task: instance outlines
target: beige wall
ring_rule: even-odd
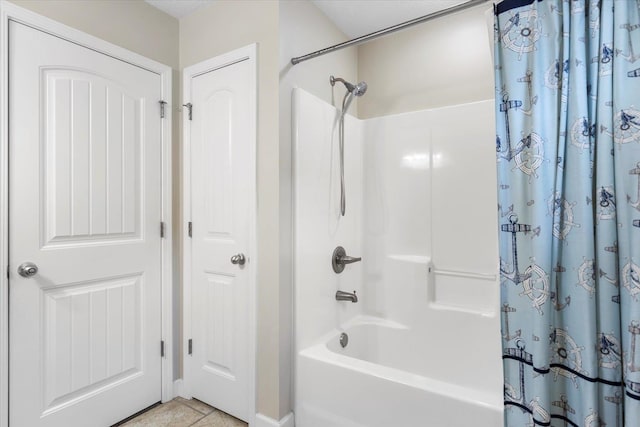
[[[290,123],[290,108],[291,88],[299,87],[332,104],[334,91],[329,83],[330,75],[341,77],[353,82],[357,81],[358,73],[357,47],[344,49],[300,63],[292,67],[290,62],[291,58],[303,55],[350,39],[330,21],[323,12],[312,3],[307,1],[281,1],[280,6],[280,22],[279,29],[280,49],[279,53],[280,81],[280,105],[285,117],[281,117],[281,133],[290,131],[290,126],[286,129],[282,127],[285,123]],[[344,94],[344,86],[336,86],[335,95],[337,105],[341,102]]]
[[[280,72],[279,91],[280,125],[279,129],[280,141],[280,315],[280,417],[289,412],[293,405],[292,388],[291,384],[293,372],[292,347],[292,331],[293,323],[292,316],[293,294],[292,273],[292,201],[291,158],[292,152],[291,129],[291,99],[293,87],[300,87],[328,102],[332,102],[332,89],[329,83],[330,75],[340,76],[352,81],[357,79],[357,52],[355,48],[346,49],[291,67],[290,61],[291,57],[302,55],[346,40],[347,38],[316,6],[306,1],[281,1],[279,8],[279,66]],[[343,87],[339,87],[335,92],[336,99],[340,102],[344,93]]]
[[[494,98],[493,67],[485,11],[492,6],[481,5],[462,12],[437,19],[362,45],[358,49],[359,80],[365,80],[368,84],[368,91],[359,101],[359,118],[367,118]]]
[[[258,176],[258,323],[257,376],[258,412],[275,419],[279,419],[281,398],[278,393],[283,373],[279,364],[280,350],[279,313],[281,308],[279,286],[280,282],[278,266],[279,230],[278,202],[279,196],[278,105],[278,2],[269,0],[248,0],[242,1],[220,0],[180,20],[180,69],[251,43],[258,42],[258,146],[257,150]]]
[[[141,0],[93,0],[89,1],[69,0],[9,0],[17,5],[23,7],[67,25],[115,44],[174,68],[178,68],[178,20],[164,13]]]

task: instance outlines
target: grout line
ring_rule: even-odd
[[[212,407],[205,403],[193,398],[188,400],[189,399],[180,398],[179,402],[183,404],[196,411],[205,415],[208,415],[216,411],[217,411],[217,409]],[[203,404],[203,405],[207,405],[212,410],[207,413],[205,413],[201,411],[195,407],[191,406],[188,402],[194,401],[194,400],[199,402]]]
[[[200,417],[192,423],[187,426],[183,426],[185,427],[189,427],[193,426],[208,416],[207,414],[203,414],[203,413],[197,410],[186,403],[186,399],[173,398],[175,399],[171,400],[176,402],[180,405],[184,406],[190,409],[200,415]]]
[[[204,416],[188,426],[185,427],[192,427],[198,423],[202,420],[208,416],[206,415],[204,415]]]

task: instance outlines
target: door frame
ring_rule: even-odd
[[[257,44],[254,43],[190,66],[183,69],[183,104],[190,103],[191,82],[194,77],[244,61],[248,61],[250,67],[249,92],[250,123],[247,124],[252,141],[248,160],[253,174],[249,191],[253,196],[250,201],[249,218],[250,227],[249,234],[249,246],[246,252],[253,268],[249,275],[248,301],[249,305],[248,315],[249,369],[248,375],[249,381],[249,426],[253,426],[255,422],[257,403],[256,379],[257,319],[257,274],[259,262],[257,256],[257,163],[256,158],[257,140]],[[191,293],[192,287],[190,267],[192,254],[188,226],[191,216],[191,156],[190,121],[188,117],[188,110],[184,109],[182,121],[183,126],[182,173],[183,182],[182,186],[183,202],[182,209],[183,227],[182,231],[183,261],[183,337],[182,349],[183,361],[188,357],[188,340],[191,333]],[[190,379],[185,368],[181,397],[191,398]]]
[[[8,222],[9,162],[8,152],[9,144],[9,81],[8,77],[9,65],[8,51],[9,47],[9,22],[14,21],[131,64],[159,75],[161,79],[161,96],[163,101],[167,102],[161,131],[162,145],[162,220],[165,224],[164,237],[162,241],[162,256],[161,275],[162,285],[161,320],[162,340],[164,340],[165,354],[162,359],[161,386],[162,401],[168,401],[174,397],[173,365],[173,349],[172,234],[171,150],[172,114],[171,67],[160,63],[15,5],[5,0],[0,0],[0,273],[0,343],[0,414],[6,414],[0,418],[0,427],[8,427],[9,401],[9,334],[8,267],[9,245],[8,236],[9,226]],[[160,104],[158,104],[158,114],[160,114]]]

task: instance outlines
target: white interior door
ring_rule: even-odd
[[[254,193],[255,168],[252,161],[255,136],[251,134],[253,108],[251,99],[251,63],[246,60],[187,78],[185,92],[192,105],[192,120],[185,119],[190,141],[190,192],[192,229],[190,265],[186,265],[191,274],[190,299],[186,314],[190,328],[186,336],[190,341],[190,351],[185,360],[185,378],[192,396],[245,421],[249,418],[250,392],[250,362],[249,323],[251,317],[250,290],[252,263],[249,246]],[[246,259],[244,265],[231,263],[231,257],[242,253]]]
[[[156,402],[161,399],[161,243],[159,229],[161,218],[161,122],[158,106],[161,94],[160,75],[13,21],[10,30],[10,196],[9,203],[10,243],[10,425],[17,427],[63,426],[108,426]],[[16,268],[26,261],[37,265],[38,273],[28,278],[19,275]]]

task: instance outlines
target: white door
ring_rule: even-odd
[[[190,341],[190,352],[185,359],[186,381],[192,396],[241,419],[247,420],[249,415],[249,321],[252,309],[249,300],[250,273],[253,268],[249,253],[252,202],[255,172],[251,160],[255,135],[251,134],[252,113],[251,108],[251,64],[246,60],[187,79],[185,93],[192,105],[192,120],[185,119],[190,141],[190,190],[192,230],[191,247],[191,264],[184,267],[190,269],[191,277],[190,309],[186,314],[189,318],[190,329],[186,336]],[[244,265],[231,263],[231,257],[242,253],[246,259]]]
[[[11,427],[95,427],[108,426],[156,402],[161,399],[161,242],[159,232],[161,217],[161,122],[158,105],[162,88],[159,75],[18,23],[10,22],[10,198],[9,202],[10,246],[10,423]],[[37,265],[38,272],[29,278],[17,274],[18,266],[27,261]]]

